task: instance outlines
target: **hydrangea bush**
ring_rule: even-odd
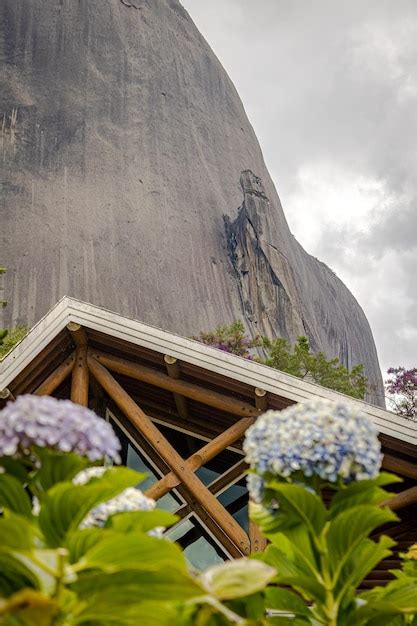
[[[110,426],[90,411],[66,401],[26,396],[8,404],[0,416],[0,625],[11,626],[252,626],[380,626],[416,625],[417,597],[416,550],[413,546],[405,556],[405,567],[397,573],[395,582],[359,595],[356,588],[381,559],[389,555],[393,542],[383,535],[377,542],[368,538],[374,529],[397,518],[380,504],[388,496],[383,487],[395,478],[378,472],[382,456],[374,427],[351,405],[312,402],[263,415],[247,433],[245,449],[251,468],[249,484],[253,502],[252,516],[271,543],[257,559],[238,559],[200,573],[191,572],[178,545],[153,536],[179,519],[155,508],[155,503],[136,488],[144,476],[128,468],[108,466],[118,460],[119,443]],[[327,490],[331,495],[326,506],[320,495]]]
[[[263,497],[263,476],[297,477],[313,485],[316,481],[308,479],[317,478],[332,483],[338,482],[349,483],[355,480],[374,478],[379,472],[382,460],[381,449],[377,431],[371,422],[357,411],[353,405],[323,401],[312,401],[304,404],[296,404],[283,411],[267,411],[247,432],[244,445],[247,461],[255,472],[249,476],[248,485],[252,499],[256,502],[261,502]]]

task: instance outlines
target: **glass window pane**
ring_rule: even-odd
[[[185,556],[190,564],[198,570],[202,570],[213,565],[223,562],[229,558],[217,544],[204,527],[194,515],[187,519],[180,523],[174,528],[165,534],[172,540],[176,541],[182,546]]]
[[[246,484],[246,478],[242,478],[237,482],[230,486],[218,496],[218,499],[225,507],[242,527],[247,533],[249,529],[248,508],[248,494]]]

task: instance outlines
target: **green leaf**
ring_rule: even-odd
[[[265,593],[265,603],[267,608],[291,613],[298,616],[310,616],[311,614],[305,603],[300,597],[300,596],[287,589],[269,587]]]
[[[387,499],[391,494],[382,488],[390,484],[402,482],[401,478],[395,475],[385,472],[383,472],[376,477],[377,478],[359,481],[355,481],[345,487],[341,487],[335,494],[332,499],[330,510],[330,518],[337,516],[343,510],[362,504],[378,504]]]
[[[266,488],[273,491],[279,503],[279,508],[274,516],[276,520],[275,531],[284,530],[290,528],[298,523],[303,523],[312,535],[320,534],[326,522],[327,517],[327,513],[323,503],[319,496],[309,491],[302,486],[292,484],[288,484],[273,480],[266,484]]]
[[[68,534],[64,545],[69,553],[68,559],[71,564],[75,563],[81,559],[85,554],[89,550],[95,545],[106,537],[108,531],[102,528],[92,527],[94,528],[78,529]]]
[[[40,483],[42,489],[46,491],[59,482],[71,481],[76,474],[90,465],[90,461],[86,458],[70,452],[66,453],[57,452],[46,448],[40,448],[38,447],[36,451],[41,461],[41,466],[35,477],[36,481]]]
[[[149,536],[138,532],[125,535],[111,533],[98,542],[86,552],[77,566],[77,572],[82,569],[98,568],[109,573],[130,569],[141,570],[159,570],[167,568],[187,572],[187,565],[182,552],[178,545],[170,541]]]
[[[4,517],[0,518],[0,548],[5,548],[19,550],[29,550],[32,548],[34,539],[36,532],[36,527],[26,518],[7,511],[6,510]]]
[[[15,513],[28,517],[32,517],[32,508],[30,499],[27,493],[21,483],[16,477],[9,474],[0,474],[0,509],[4,507]]]
[[[114,603],[112,595],[105,595],[99,594],[93,597],[94,602],[90,602],[82,608],[81,612],[76,616],[74,624],[82,624],[106,626],[181,626],[177,620],[178,616],[177,610],[173,603],[161,602],[146,602],[136,603],[133,597],[130,602],[122,604]]]
[[[84,573],[71,587],[78,595],[80,600],[93,606],[96,603],[101,603],[111,598],[114,607],[125,607],[132,603],[133,598],[138,602],[151,600],[160,601],[174,600],[177,602],[201,596],[205,593],[201,586],[188,573],[172,568],[165,568],[161,571],[129,570],[109,574],[101,572]]]
[[[10,552],[6,551],[0,550],[0,595],[7,596],[25,587],[37,589],[41,589],[41,582],[35,572],[24,564]]]
[[[125,467],[108,469],[102,477],[93,479],[84,485],[75,485],[69,482],[59,483],[50,489],[43,500],[39,516],[39,524],[50,546],[55,547],[63,544],[68,532],[75,530],[90,510],[99,504],[114,497],[129,487],[136,486],[145,476]]]
[[[199,579],[206,590],[212,595],[221,600],[227,600],[244,597],[255,593],[262,590],[273,579],[276,574],[276,570],[268,565],[258,560],[253,560],[242,558],[211,567],[202,574]]]
[[[340,575],[337,587],[338,597],[342,600],[347,593],[349,597],[353,597],[354,592],[362,581],[374,568],[378,563],[392,553],[390,549],[395,543],[392,539],[386,536],[381,536],[378,543],[368,539],[362,540],[359,544],[353,551],[350,558],[345,564]]]
[[[29,551],[16,551],[12,552],[15,559],[34,574],[39,582],[38,589],[46,593],[51,593],[55,590],[57,573],[59,570],[59,556],[57,550],[37,548]]]
[[[166,511],[156,509],[152,511],[143,511],[125,512],[112,516],[108,521],[108,526],[114,530],[121,532],[128,532],[137,531],[146,532],[157,527],[162,527],[166,528],[172,526],[178,522],[180,518]]]
[[[266,549],[262,556],[264,561],[276,569],[278,576],[308,576],[313,575],[309,566],[306,566],[305,562],[301,560],[294,560],[294,553],[290,551],[284,541],[281,549],[274,545],[269,545]]]
[[[2,456],[4,457],[0,457],[0,467],[3,467],[6,473],[12,475],[18,479],[22,483],[26,483],[28,479],[28,471],[22,463],[15,459],[7,456]]]
[[[376,528],[386,523],[398,520],[398,518],[391,510],[371,505],[360,505],[346,510],[339,514],[330,524],[327,536],[327,541],[330,563],[333,573],[341,571],[344,565],[350,557],[353,549]]]

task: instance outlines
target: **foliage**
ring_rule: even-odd
[[[16,326],[9,329],[4,328],[0,329],[0,360],[4,358],[7,353],[27,334],[28,330],[27,326]]]
[[[257,337],[253,339],[249,338],[245,335],[245,329],[243,323],[238,320],[229,325],[222,325],[217,327],[212,331],[206,332],[202,332],[197,336],[192,338],[198,341],[214,347],[223,351],[249,359],[253,358],[250,352],[252,348],[262,345],[261,337]]]
[[[385,381],[386,390],[389,395],[389,401],[393,411],[402,416],[413,420],[417,420],[417,368],[407,369],[401,366],[396,368],[389,368],[387,372],[391,377]]]
[[[26,335],[29,329],[25,326],[16,326],[9,329],[4,328],[0,328],[0,360],[2,360],[7,353]],[[8,305],[7,301],[0,300],[0,308],[4,308]],[[7,268],[0,266],[0,275],[7,273]]]
[[[312,353],[307,337],[299,336],[292,352],[287,341],[281,337],[272,341],[264,340],[268,353],[265,363],[270,366],[293,375],[297,377],[310,380],[325,387],[335,390],[355,398],[363,399],[367,389],[367,380],[364,374],[363,365],[354,365],[350,371],[340,363],[337,358],[327,359],[324,352]]]
[[[265,359],[255,358],[259,361],[269,366],[300,378],[306,379],[355,398],[363,399],[367,390],[367,380],[364,374],[363,365],[354,365],[350,371],[340,363],[337,358],[327,359],[323,352],[315,353],[311,351],[308,337],[299,336],[293,349],[285,338],[278,338],[271,340],[265,337],[256,337],[252,340],[246,336],[242,321],[236,321],[229,325],[219,326],[211,332],[203,332],[193,338],[199,341],[230,353],[250,359],[254,358],[250,350],[261,346],[266,354]]]
[[[6,626],[228,626],[236,624],[243,626],[398,626],[417,623],[417,545],[406,554],[404,567],[387,586],[357,595],[356,589],[366,575],[383,558],[389,555],[394,542],[383,535],[377,542],[368,537],[379,526],[396,520],[395,514],[380,505],[387,497],[384,487],[396,479],[383,473],[365,480],[349,480],[339,473],[333,482],[316,475],[306,477],[296,468],[283,476],[278,462],[260,473],[265,485],[262,502],[253,505],[251,515],[271,542],[264,554],[215,566],[200,574],[190,572],[181,549],[175,543],[147,534],[156,526],[170,526],[179,519],[164,511],[148,510],[148,501],[141,510],[131,510],[124,500],[121,512],[111,506],[97,524],[83,529],[82,521],[97,507],[136,487],[144,476],[128,468],[116,467],[106,469],[84,456],[62,450],[60,446],[39,448],[32,442],[0,457],[0,506],[3,512],[0,518],[0,624]],[[316,453],[323,438],[330,453],[325,462],[331,464],[338,454],[331,446],[335,418],[327,406],[317,411],[327,412],[330,430],[323,428],[316,444]],[[32,430],[24,419],[20,442],[29,442]],[[332,496],[327,507],[321,497],[323,489],[331,490]],[[34,421],[40,424],[42,413],[33,402]],[[344,422],[347,431],[358,426],[352,416]],[[79,449],[79,442],[73,441],[73,449]]]

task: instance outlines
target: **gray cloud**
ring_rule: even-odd
[[[309,251],[332,267],[358,298],[366,313],[373,329],[383,369],[401,363],[415,366],[417,358],[417,152],[417,5],[415,0],[316,0],[213,0],[183,0],[184,5],[219,57],[237,87],[256,132],[294,234]]]

